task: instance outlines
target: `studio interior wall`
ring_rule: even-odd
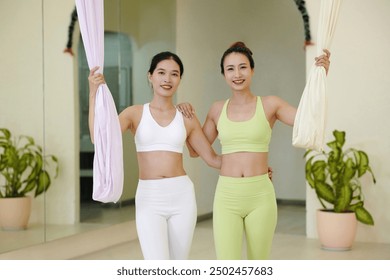
[[[390,168],[390,131],[387,119],[390,109],[390,65],[390,32],[388,28],[390,24],[390,1],[384,0],[365,1],[361,0],[342,0],[340,12],[331,48],[331,68],[327,80],[328,112],[327,117],[326,140],[332,140],[332,131],[336,129],[346,131],[346,146],[364,150],[368,154],[377,182],[374,186],[368,176],[362,178],[365,206],[373,215],[375,222],[375,226],[369,226],[359,223],[357,237],[358,241],[390,243],[390,203]],[[320,205],[313,191],[307,185],[307,236],[317,238],[315,214]],[[314,36],[317,31],[317,20],[321,1],[311,0],[306,2],[312,19]],[[315,54],[315,47],[310,47],[307,54],[307,63]],[[308,62],[307,70],[312,66]]]

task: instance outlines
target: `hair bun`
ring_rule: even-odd
[[[250,55],[253,55],[252,51],[246,46],[244,42],[240,41],[238,41],[234,43],[228,48],[237,48],[246,50]]]
[[[230,48],[235,47],[247,48],[244,42],[240,41],[238,41],[234,43],[230,46]]]
[[[225,75],[224,68],[224,63],[226,56],[227,56],[232,53],[239,53],[244,55],[248,58],[250,65],[251,69],[254,69],[255,64],[252,55],[253,55],[251,50],[241,41],[236,41],[238,42],[233,43],[224,53],[222,57],[220,62],[221,74]]]

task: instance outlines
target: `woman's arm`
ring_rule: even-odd
[[[279,120],[285,124],[292,126],[294,125],[295,117],[296,117],[297,109],[286,102],[282,99],[276,96],[268,96],[263,98],[265,105],[266,113],[270,123],[271,127],[273,126],[275,121]],[[328,74],[330,63],[329,56],[330,58],[330,52],[326,49],[324,49],[324,54],[320,56],[315,58],[315,65],[320,67],[324,67],[326,74]]]
[[[224,101],[219,101],[214,103],[213,104],[208,113],[204,124],[202,128],[203,132],[205,135],[210,144],[212,145],[216,139],[218,135],[217,126],[217,122],[224,103]]]
[[[143,105],[134,105],[128,107],[122,111],[119,115],[119,119],[122,133],[128,130],[129,129],[132,133],[134,136],[136,130],[135,123],[139,124],[142,115]]]
[[[187,125],[189,133],[187,139],[187,146],[189,145],[194,152],[198,155],[210,166],[215,168],[220,169],[221,165],[221,156],[217,155],[214,150],[211,146],[203,132],[199,121],[195,115],[194,115],[192,119],[185,118],[185,122]]]
[[[218,134],[216,127],[215,120],[214,122],[215,116],[216,116],[220,115],[219,114],[218,108],[221,106],[217,102],[212,105],[208,114],[205,122],[202,129],[206,137],[210,144],[211,145],[213,144]],[[191,104],[189,103],[181,103],[176,106],[179,112],[181,112],[185,118],[191,119],[196,116],[195,115],[195,110]],[[194,149],[187,139],[186,144],[189,151],[189,153],[191,157],[198,157],[199,155]]]
[[[186,144],[187,148],[189,152],[190,157],[195,157],[193,158],[199,157],[199,155],[194,149],[191,145],[188,140],[188,139],[187,137]]]
[[[297,109],[289,104],[283,100],[281,100],[278,105],[278,108],[276,112],[276,118],[285,124],[290,125],[288,126],[293,126],[294,124],[297,111]]]
[[[191,104],[187,102],[183,102],[176,105],[177,110],[186,118],[191,119],[194,117],[195,113],[195,111],[192,105],[193,104]],[[189,152],[190,157],[199,157],[199,155],[193,148],[189,142],[187,137],[186,144],[187,148]]]
[[[94,143],[94,126],[95,110],[95,106],[96,94],[99,87],[100,86],[105,83],[104,75],[100,73],[95,73],[99,69],[98,65],[90,70],[90,73],[88,78],[89,84],[89,113],[88,122],[91,140],[92,143]],[[119,114],[119,120],[122,133],[128,129],[130,129],[134,134],[135,130],[133,124],[133,120],[140,118],[140,114],[142,114],[142,107],[138,106],[129,106]]]
[[[95,72],[99,69],[99,66],[97,66],[91,69],[88,77],[89,85],[89,112],[88,121],[90,134],[91,142],[94,143],[94,126],[95,108],[95,104],[96,94],[98,89],[100,85],[105,84],[105,80],[103,74]]]

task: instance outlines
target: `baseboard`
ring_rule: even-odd
[[[197,219],[197,223],[198,223],[202,221],[207,220],[212,218],[212,214],[211,212],[209,213],[203,214],[198,216]]]
[[[276,199],[278,205],[291,205],[304,206],[306,205],[306,201],[304,200],[299,200],[283,199]]]

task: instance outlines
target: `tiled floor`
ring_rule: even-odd
[[[95,213],[89,217],[87,222],[71,227],[50,227],[51,236],[59,238],[41,245],[31,246],[21,250],[16,250],[0,255],[0,259],[64,259],[87,260],[133,260],[142,259],[142,254],[136,234],[134,222],[122,222],[135,213],[132,207],[118,209],[104,208],[97,208]],[[305,207],[298,205],[288,205],[280,204],[278,208],[278,222],[271,255],[271,259],[278,260],[390,260],[390,244],[366,243],[356,242],[352,250],[336,252],[321,249],[318,240],[305,238]],[[194,260],[211,260],[215,258],[212,230],[212,220],[208,219],[197,223],[190,258]],[[34,233],[34,227],[29,230],[17,233],[13,232],[3,232],[0,239],[2,246],[9,242],[21,242],[26,243],[37,235],[38,227]],[[62,235],[69,234],[79,232],[79,234],[61,238]],[[245,249],[242,254],[245,256]]]
[[[355,243],[351,251],[330,251],[321,249],[318,239],[308,239],[305,235],[305,210],[304,206],[290,205],[279,205],[278,210],[279,217],[271,255],[271,259],[276,260],[366,260],[390,260],[390,244],[366,243]],[[197,224],[194,237],[190,259],[197,260],[208,260],[216,258],[214,250],[214,246],[212,232],[212,220],[208,219]],[[107,249],[77,257],[77,259],[83,260],[90,259],[102,260],[113,259],[121,259],[125,260],[132,259],[142,259],[142,255],[138,240],[136,240],[113,246]],[[245,250],[243,254],[245,257]]]

